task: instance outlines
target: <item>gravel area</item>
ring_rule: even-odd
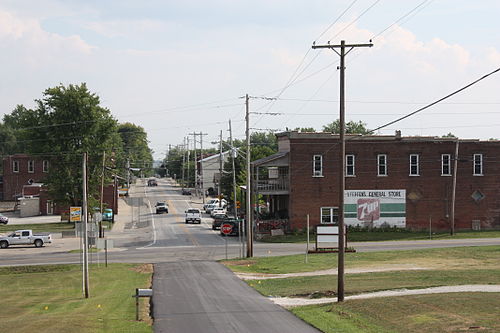
[[[334,269],[311,271],[312,272],[303,272],[293,273],[277,274],[255,273],[244,273],[240,272],[235,274],[241,279],[244,280],[255,280],[274,279],[294,277],[314,276],[325,275],[337,275],[338,271],[337,268],[332,268]],[[386,266],[368,267],[346,269],[345,272],[347,274],[357,274],[361,273],[382,272],[391,271],[414,270],[425,270],[430,268],[421,267],[410,265],[390,265]]]
[[[445,286],[420,289],[403,289],[382,291],[370,293],[354,295],[345,297],[345,300],[349,300],[364,299],[382,297],[392,297],[401,296],[418,295],[444,293],[471,292],[481,292],[500,293],[500,285],[461,285],[457,286]],[[305,305],[309,305],[331,303],[337,302],[337,298],[321,298],[315,299],[283,297],[271,297],[270,299],[277,304],[284,307],[292,307]]]

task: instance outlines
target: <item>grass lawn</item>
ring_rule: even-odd
[[[500,284],[500,269],[477,269],[475,270],[446,270],[379,272],[373,273],[351,274],[345,275],[345,294],[350,295],[392,289],[416,289],[441,286],[453,285],[476,284]],[[264,295],[269,296],[326,297],[333,297],[336,295],[337,281],[337,276],[333,275],[319,275],[321,276],[297,277],[293,277],[281,279],[253,280],[248,280],[247,283]]]
[[[429,232],[414,232],[403,230],[401,231],[352,231],[348,233],[348,242],[379,241],[404,240],[429,240]],[[453,237],[447,232],[434,233],[431,240],[454,239],[477,238],[496,238],[500,237],[500,231],[458,231]],[[281,236],[267,236],[260,240],[263,242],[276,243],[305,243],[307,239],[307,235],[303,232],[298,234],[294,234]],[[315,236],[311,234],[310,237],[310,242],[314,243]]]
[[[0,225],[0,233],[4,233],[17,230],[30,229],[34,232],[49,232],[53,233],[58,232],[70,230],[74,230],[74,223],[60,222],[55,223],[51,223],[31,224],[24,224],[14,225],[10,224],[4,225]]]
[[[362,333],[419,332],[500,332],[500,293],[451,293],[449,294],[423,295],[400,297],[393,297],[347,301],[341,304],[336,303],[327,305],[297,307],[290,310],[296,315],[324,332]]]
[[[486,246],[482,247],[464,247],[414,250],[349,253],[345,253],[345,268],[391,267],[416,267],[438,269],[500,269],[500,246]],[[309,264],[304,263],[304,255],[297,255],[270,257],[260,257],[256,258],[221,261],[234,271],[241,272],[270,273],[286,273],[303,272],[337,268],[337,254],[331,254],[309,254]]]
[[[128,264],[111,264],[106,269],[103,265],[99,268],[94,265],[90,266],[90,298],[86,299],[82,297],[82,274],[80,265],[58,265],[38,266],[0,267],[0,292],[4,306],[0,312],[0,325],[5,331],[22,332],[152,332],[147,311],[147,299],[141,299],[143,312],[140,317],[146,321],[135,322],[135,300],[132,296],[138,287],[149,288],[151,284],[152,272],[152,267],[148,265]]]

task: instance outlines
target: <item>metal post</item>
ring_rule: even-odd
[[[109,240],[105,239],[105,267],[109,266],[108,265],[108,254],[107,249],[108,241]]]
[[[205,204],[205,198],[204,179],[204,173],[203,166],[201,162],[203,159],[203,134],[204,133],[200,132],[200,174],[200,183],[202,198],[202,203]]]
[[[104,188],[105,168],[105,158],[106,154],[104,150],[103,152],[102,171],[101,179],[100,208],[101,217],[102,217],[103,211],[103,204]],[[102,238],[103,236],[102,225],[102,218],[99,222],[99,238]]]
[[[306,249],[305,262],[306,264],[308,263],[308,259],[309,243],[310,239],[309,238],[309,214],[307,214],[307,226],[306,224],[307,230],[307,238]]]

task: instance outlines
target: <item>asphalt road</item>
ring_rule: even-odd
[[[234,274],[221,264],[211,261],[187,261],[180,263],[156,264],[153,282],[154,291],[153,298],[154,332],[192,332],[215,333],[226,332],[293,333],[319,332],[281,307],[276,305],[239,279]]]

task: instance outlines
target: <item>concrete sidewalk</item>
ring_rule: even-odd
[[[228,269],[219,263],[208,261],[186,261],[177,263],[155,264],[153,280],[153,304],[154,332],[188,332],[192,333],[245,332],[253,332],[266,333],[270,332],[305,333],[319,332],[283,308],[275,304],[239,279]]]

